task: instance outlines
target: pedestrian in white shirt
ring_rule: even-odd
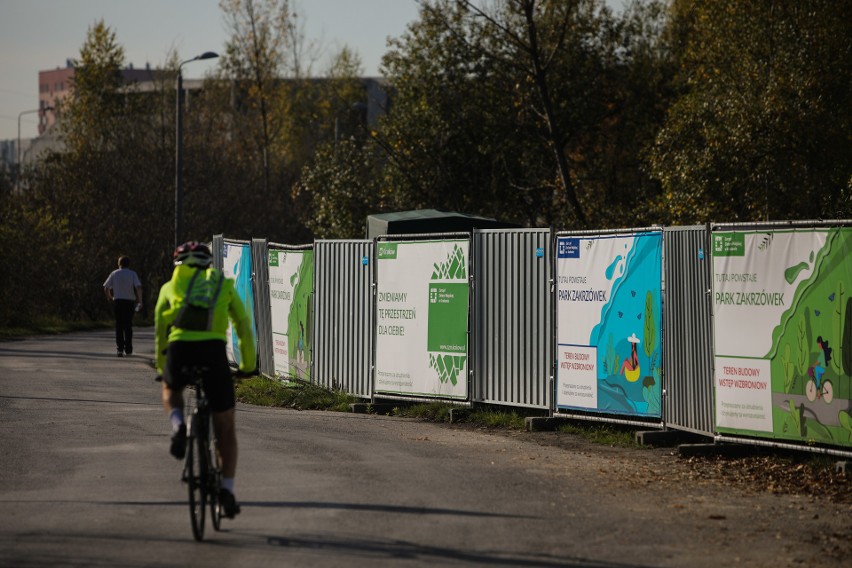
[[[132,336],[132,320],[135,309],[142,305],[142,289],[141,282],[136,272],[129,268],[130,262],[129,257],[123,255],[118,258],[118,268],[109,275],[103,285],[105,294],[108,300],[112,302],[114,306],[117,356],[131,355],[133,351]]]

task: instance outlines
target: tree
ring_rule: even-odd
[[[653,136],[666,108],[667,60],[656,45],[663,13],[658,3],[630,12],[622,22],[596,0],[566,3],[512,0],[497,3],[488,11],[469,1],[435,0],[421,3],[420,17],[400,38],[392,40],[382,67],[394,90],[392,113],[380,125],[376,138],[388,154],[385,175],[390,208],[438,207],[500,217],[526,225],[572,227],[584,221],[604,226],[643,223],[653,210],[645,204],[658,193],[658,187],[643,170],[639,157]]]
[[[124,54],[112,31],[101,20],[90,28],[76,60],[72,94],[60,107],[59,126],[64,148],[48,155],[27,172],[27,196],[22,202],[23,216],[43,217],[46,223],[35,235],[53,240],[53,244],[43,243],[46,249],[55,248],[62,251],[62,277],[51,282],[51,295],[61,299],[54,314],[68,319],[104,317],[107,309],[100,287],[91,282],[114,269],[119,254],[131,255],[148,294],[153,294],[162,280],[163,258],[170,251],[171,224],[162,221],[171,218],[172,154],[166,140],[174,136],[163,127],[161,107],[164,97],[144,95],[123,80]],[[56,232],[52,237],[46,234],[47,227],[53,227]]]
[[[674,0],[669,23],[670,46],[683,51],[678,54],[680,93],[659,133],[650,158],[650,168],[665,188],[658,207],[667,223],[693,223],[713,220],[748,221],[767,219],[839,218],[849,214],[849,182],[852,171],[852,140],[848,135],[850,129],[852,45],[849,41],[852,23],[852,3],[824,0],[802,3]]]
[[[648,291],[646,294],[644,321],[644,341],[643,348],[646,355],[649,359],[651,373],[653,376],[654,362],[652,358],[657,345],[656,321],[654,313],[654,301],[652,292]]]

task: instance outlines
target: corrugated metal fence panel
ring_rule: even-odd
[[[224,250],[224,236],[221,234],[213,236],[212,243],[213,265],[217,270],[222,270],[224,265],[224,258],[223,254]]]
[[[712,263],[707,226],[664,228],[664,275],[666,286],[663,311],[664,325],[664,383],[666,390],[664,401],[664,417],[669,427],[712,436],[714,430],[713,375],[713,352],[710,291],[711,287]]]
[[[254,296],[255,319],[257,332],[257,346],[259,371],[269,377],[274,377],[273,347],[270,300],[269,294],[268,261],[268,245],[266,239],[252,239],[251,245],[252,263],[253,272],[252,277]]]
[[[313,335],[313,382],[328,388],[339,389],[359,397],[368,398],[372,397],[372,377],[371,368],[373,331],[372,320],[372,241],[362,240],[352,241],[314,241],[314,293],[315,325]]]
[[[549,409],[551,396],[550,379],[552,355],[552,296],[550,288],[551,250],[551,232],[545,230],[484,230],[474,232],[474,283],[476,290],[474,297],[474,400],[478,402]]]

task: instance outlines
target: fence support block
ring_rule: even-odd
[[[635,440],[637,444],[668,447],[675,446],[688,442],[698,442],[703,438],[699,435],[688,432],[677,430],[652,430],[650,431],[639,431],[635,432]]]

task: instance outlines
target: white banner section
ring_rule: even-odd
[[[468,335],[469,289],[468,275],[469,241],[465,240],[380,242],[377,246],[376,345],[375,392],[404,395],[462,399],[468,398]]]

